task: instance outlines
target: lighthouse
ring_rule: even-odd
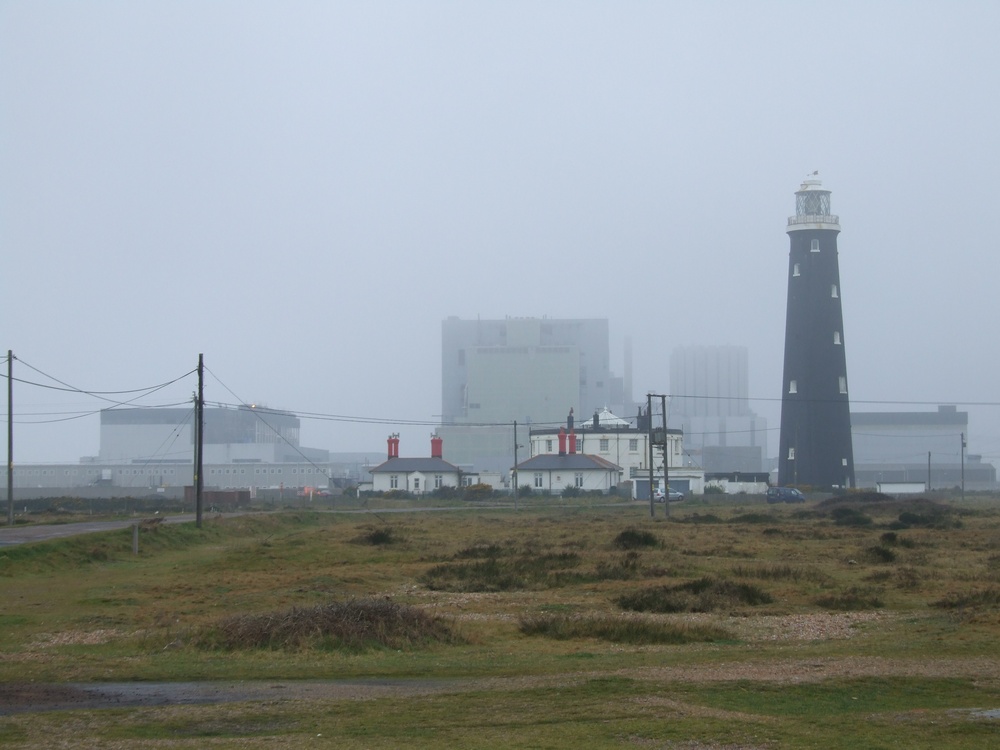
[[[796,193],[796,212],[788,221],[787,232],[790,240],[778,476],[780,485],[810,485],[818,488],[851,487],[855,485],[848,386],[837,241],[840,230],[839,217],[831,213],[830,193],[814,174],[804,181]]]

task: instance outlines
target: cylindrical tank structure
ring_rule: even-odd
[[[837,241],[840,230],[839,217],[830,213],[830,191],[823,189],[819,179],[807,179],[796,193],[796,215],[789,218],[787,230],[790,239],[778,477],[780,485],[809,485],[822,488],[853,487],[855,482]]]

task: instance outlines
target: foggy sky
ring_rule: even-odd
[[[786,225],[800,181],[817,169],[841,221],[840,268],[850,395],[853,410],[933,409],[937,403],[970,404],[970,451],[1000,461],[995,224],[1000,123],[995,80],[1000,69],[1000,5],[994,2],[927,3],[551,2],[60,2],[0,0],[0,239],[3,245],[0,348],[75,387],[91,391],[129,390],[163,383],[191,371],[205,353],[207,401],[253,401],[293,411],[401,421],[398,425],[305,419],[301,443],[330,450],[382,450],[387,432],[401,432],[401,455],[423,455],[440,405],[440,325],[444,317],[606,317],[611,321],[613,369],[622,375],[623,338],[634,339],[634,393],[669,392],[669,354],[675,346],[731,344],[749,347],[752,408],[770,419],[770,453],[777,451],[788,252]],[[15,461],[69,461],[98,452],[98,416],[51,422],[111,405],[98,399],[15,383]],[[189,401],[196,384],[192,375],[139,403],[158,404]],[[50,382],[16,362],[15,378]]]

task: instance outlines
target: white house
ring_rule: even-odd
[[[600,457],[575,453],[535,456],[515,466],[519,486],[529,485],[534,492],[558,495],[569,486],[582,492],[599,491],[606,493],[617,486],[621,472],[620,467]]]
[[[574,453],[599,458],[620,468],[619,482],[631,480],[635,490],[636,483],[645,480],[648,494],[649,467],[650,463],[648,418],[641,414],[631,421],[618,417],[605,408],[585,422],[575,426],[571,412],[566,425],[558,428],[536,429],[530,430],[529,441],[532,456]],[[666,436],[666,455],[670,486],[683,492],[702,493],[704,486],[704,473],[701,468],[685,465],[682,430],[668,429]],[[655,443],[663,437],[662,427],[654,430],[653,465],[654,482],[663,479],[664,449]]]
[[[395,490],[416,494],[425,494],[444,487],[458,487],[460,483],[460,468],[442,459],[442,439],[435,436],[431,441],[431,456],[422,458],[399,458],[399,438],[397,433],[388,437],[388,457],[385,462],[369,470],[372,476],[372,490],[376,492],[387,492]]]

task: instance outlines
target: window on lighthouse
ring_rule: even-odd
[[[789,383],[789,388],[788,392],[791,394],[797,394],[797,381],[792,379]]]
[[[838,383],[839,381],[839,391],[842,395],[847,393],[847,383],[846,376],[839,376]]]
[[[834,331],[833,333],[834,343],[835,345],[839,345],[842,343],[841,339],[841,335],[839,331]]]
[[[835,284],[831,286],[831,297],[833,298],[837,298],[839,297],[837,285]]]
[[[800,264],[796,262],[793,266],[793,276],[796,277],[800,276]]]
[[[811,249],[810,247],[811,252],[820,252],[820,245],[818,239],[812,239],[811,242]]]

